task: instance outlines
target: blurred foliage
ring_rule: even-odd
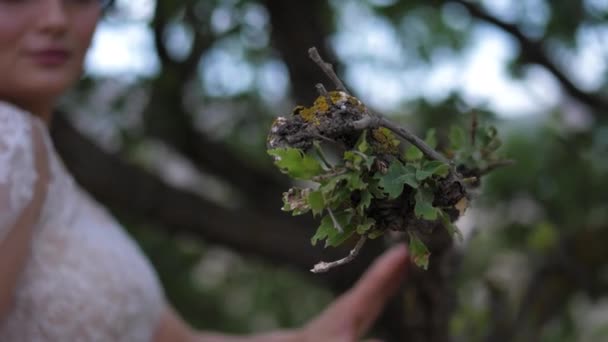
[[[478,103],[456,89],[435,98],[404,92],[401,100],[383,108],[396,120],[421,132],[435,127],[440,146],[445,143],[451,124],[468,125],[473,111],[483,123],[497,126],[505,146],[499,151],[517,163],[488,176],[465,221],[465,243],[461,245],[463,259],[457,282],[457,306],[449,327],[457,341],[481,341],[491,335],[501,317],[512,320],[526,304],[522,298],[536,271],[577,232],[608,230],[608,108],[596,103],[586,103],[584,98],[564,89],[558,102],[539,106],[535,113],[510,117],[499,114],[501,109]],[[161,1],[171,26],[162,38],[177,63],[185,58],[197,36],[208,43],[187,83],[170,72],[171,62],[149,74],[118,77],[109,82],[103,75],[91,75],[64,101],[81,127],[108,149],[133,156],[147,140],[144,115],[151,91],[161,81],[167,91],[177,86],[184,90],[182,102],[197,130],[255,164],[270,169],[271,160],[265,156],[265,137],[273,117],[289,112],[296,86],[289,81],[293,71],[273,38],[276,32],[268,9],[275,1],[237,0]],[[329,1],[329,11],[318,14],[333,31],[323,33],[335,51],[338,67],[348,83],[362,66],[374,66],[396,77],[425,77],[440,60],[460,59],[477,40],[476,29],[493,25],[468,10],[465,4],[479,5],[487,14],[517,28],[534,43],[543,44],[544,52],[584,93],[607,100],[608,4],[598,0],[538,0],[493,2],[368,0],[364,1]],[[143,227],[129,227],[158,271],[169,298],[187,320],[199,328],[243,332],[301,325],[331,300],[331,293],[299,274],[189,237],[170,235]],[[608,337],[606,291],[608,283],[608,253],[596,274],[588,276],[594,292],[580,285],[565,298],[555,298],[556,310],[538,325],[536,335],[522,335],[523,340],[554,341],[598,341]],[[504,64],[523,85],[533,64],[547,70],[547,65],[531,60],[513,35],[498,27],[495,33],[511,41],[514,53]],[[340,41],[358,27],[382,26],[397,43],[374,50],[364,39]],[[587,85],[579,79],[574,59],[584,53],[598,63],[599,78]],[[105,20],[108,26],[131,20],[127,1],[119,2]],[[359,98],[376,106],[379,102],[365,97],[370,92],[353,84],[354,93],[363,92]],[[590,265],[581,264],[566,250],[572,267],[584,273]],[[304,55],[308,47],[294,40],[292,48]],[[139,24],[153,27],[159,22],[146,17]],[[560,84],[555,78],[547,76],[552,84]]]
[[[282,327],[296,327],[304,324],[329,303],[332,296],[330,292],[317,286],[298,274],[280,267],[269,265],[246,256],[242,256],[224,248],[207,244],[193,237],[173,236],[143,227],[132,227],[129,231],[138,242],[158,273],[169,300],[182,315],[196,328],[226,332],[241,333],[272,330]]]

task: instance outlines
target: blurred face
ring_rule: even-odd
[[[47,100],[57,97],[75,82],[80,76],[84,57],[89,46],[97,22],[101,14],[101,0],[0,0],[0,100],[9,100],[18,104],[30,101]]]

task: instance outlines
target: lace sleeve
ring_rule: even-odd
[[[32,199],[34,191],[34,186],[37,176],[35,168],[32,138],[33,121],[28,114],[9,104],[0,101],[0,241],[3,239],[21,211]]]

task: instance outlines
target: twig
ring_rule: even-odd
[[[516,161],[512,160],[501,160],[489,164],[488,166],[483,169],[479,171],[479,176],[481,176],[485,175],[494,170],[498,168],[512,165],[516,163]]]
[[[431,159],[437,160],[445,163],[450,164],[449,160],[432,148],[421,139],[414,134],[409,131],[405,128],[397,125],[384,118],[380,118],[380,125],[389,129],[409,142],[415,146]]]
[[[332,210],[328,206],[327,210],[331,218],[335,228],[341,233],[342,233],[345,231],[335,217]]]
[[[352,150],[353,153],[360,156],[361,157],[365,160],[367,161],[369,157],[369,156],[364,153],[357,150]]]
[[[348,173],[350,171],[347,169],[335,169],[327,173],[320,175],[312,177],[312,181],[319,182],[319,183],[325,180]]]
[[[316,138],[327,141],[327,142],[335,144],[337,144],[339,143],[335,140],[318,133],[310,133],[310,135]]]
[[[374,116],[367,116],[357,121],[353,122],[353,129],[360,130],[381,126],[390,130],[415,146],[427,156],[431,159],[440,161],[445,163],[450,164],[450,161],[432,148],[421,139],[406,129],[397,125],[382,117]]]
[[[325,88],[323,84],[319,83],[315,86],[320,95],[325,97],[327,102],[328,107],[331,107],[333,104],[333,102],[329,94]]]
[[[318,82],[315,86],[319,94],[323,96],[327,96],[328,94],[328,93],[323,84],[319,83]]]
[[[480,179],[477,177],[473,177],[475,176],[471,177],[462,178],[462,182],[466,184],[472,184],[478,181]]]
[[[361,236],[354,248],[350,251],[349,255],[341,259],[331,262],[320,262],[315,265],[310,271],[314,273],[319,273],[326,272],[332,268],[340,266],[350,262],[356,257],[367,239],[366,236]]]
[[[314,147],[317,154],[323,163],[328,169],[332,169],[334,167],[329,162],[326,157],[320,145],[316,140],[313,144]]]
[[[348,94],[351,94],[346,88],[343,83],[334,71],[331,64],[324,61],[319,54],[316,47],[311,47],[308,51],[310,57],[324,72],[330,79],[334,84],[338,90],[342,91]]]

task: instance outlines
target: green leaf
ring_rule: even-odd
[[[336,220],[345,231],[341,232],[336,228],[332,219],[329,214],[323,217],[321,223],[311,241],[313,245],[316,245],[317,241],[325,239],[325,247],[329,246],[336,247],[338,246],[352,236],[355,231],[354,227],[351,223],[353,216],[353,212],[344,211],[334,214]]]
[[[311,240],[312,244],[315,245],[320,240],[326,240],[325,247],[330,246],[336,247],[349,238],[356,231],[350,223],[353,217],[352,213],[343,211],[334,215],[344,230],[344,232],[339,232],[334,223],[330,215],[324,216],[315,234]]]
[[[402,182],[408,185],[413,188],[418,188],[419,184],[419,183],[416,178],[416,173],[415,169],[410,172],[404,174],[398,178],[398,181]]]
[[[424,155],[423,152],[413,145],[410,145],[406,150],[405,155],[405,159],[408,161],[414,161],[422,159]]]
[[[414,262],[417,266],[427,270],[428,268],[430,253],[427,248],[425,244],[421,241],[415,233],[409,232],[410,239],[409,244],[409,249],[412,256]]]
[[[340,232],[334,223],[330,215],[325,215],[321,220],[321,224],[317,230],[317,233],[313,236],[312,241],[313,246],[319,240],[325,239],[325,247],[330,246],[337,247],[350,238],[355,232],[355,228],[351,223],[353,216],[353,212],[342,211],[334,214],[334,216],[344,231]]]
[[[417,169],[416,172],[415,176],[416,180],[421,181],[422,181],[431,176],[433,174],[430,172],[426,171],[422,169]]]
[[[334,235],[327,238],[325,245],[325,247],[331,246],[332,247],[337,247],[347,240],[355,233],[355,228],[351,225],[347,225],[343,227],[345,229],[344,233],[338,233]]]
[[[334,177],[330,179],[319,187],[319,191],[321,191],[324,197],[325,203],[325,207],[333,208],[337,208],[345,201],[350,200],[350,196],[352,191],[348,188],[348,182],[350,179],[350,174],[343,174]]]
[[[461,243],[465,240],[461,232],[457,226],[451,222],[451,221],[448,214],[447,214],[442,210],[440,210],[440,217],[441,215],[443,225],[451,236],[456,239]]]
[[[369,150],[369,145],[366,139],[366,130],[364,130],[362,134],[360,136],[355,146],[358,151],[364,153],[366,153],[367,150]]]
[[[268,154],[275,157],[274,159],[277,166],[283,172],[296,179],[309,179],[323,172],[323,170],[320,164],[316,159],[305,153],[302,150],[294,148],[279,148],[268,150]]]
[[[466,136],[464,131],[461,127],[457,126],[453,126],[450,128],[449,137],[450,145],[452,149],[457,150],[461,149],[465,146],[466,142]]]
[[[375,239],[385,234],[383,230],[375,229],[373,230],[367,234],[367,237],[370,239]]]
[[[323,194],[326,198],[337,188],[338,188],[342,181],[346,181],[349,177],[346,173],[342,173],[344,174],[337,175],[328,179],[321,183],[319,189]]]
[[[432,176],[433,175],[437,175],[441,177],[445,177],[449,172],[449,165],[445,163],[438,161],[425,161],[420,169],[416,170],[416,178],[418,181],[422,181]]]
[[[432,221],[437,219],[438,211],[438,209],[434,207],[427,202],[417,200],[416,202],[415,209],[415,213],[418,218],[422,218],[423,219]]]
[[[312,191],[308,196],[308,202],[314,216],[316,216],[322,213],[324,209],[325,202],[323,198],[323,195],[321,191],[317,190],[318,191]]]
[[[346,163],[346,167],[350,169],[360,170],[360,166],[363,161],[363,157],[359,154],[358,154],[353,151],[345,151],[344,154],[343,158],[345,162],[349,162],[351,163]]]
[[[350,174],[342,174],[331,178],[325,181],[320,185],[318,190],[323,194],[324,201],[325,207],[334,208],[338,207],[345,201],[350,199],[351,190],[348,189],[347,185],[350,178]]]
[[[424,188],[419,188],[416,193],[415,198],[416,202],[414,210],[416,216],[425,220],[429,220],[431,221],[436,220],[440,212],[440,209],[433,207],[432,203],[433,199],[433,194],[430,189]]]
[[[343,158],[345,162],[349,162],[346,166],[350,169],[361,170],[361,165],[365,166],[368,171],[373,164],[375,157],[367,155],[361,152],[357,151],[345,151]]]
[[[365,214],[365,210],[370,206],[373,196],[371,192],[366,190],[362,191],[361,192],[361,198],[359,203],[356,208],[357,215],[361,215],[361,216]]]
[[[428,130],[425,138],[425,142],[432,148],[435,149],[437,145],[436,132],[434,128],[432,128]]]
[[[443,162],[439,161],[427,161],[423,164],[422,168],[426,171],[429,172],[434,175],[438,175],[444,177],[445,175],[446,177],[449,172],[449,165]]]
[[[374,227],[376,222],[375,221],[373,218],[366,217],[363,223],[361,223],[357,226],[356,231],[358,234],[362,235],[364,234],[372,228]]]
[[[357,190],[362,190],[367,188],[367,183],[366,183],[361,179],[361,175],[356,172],[352,172],[347,175],[349,176],[347,180],[348,189],[352,191]]]
[[[364,165],[365,165],[367,170],[369,171],[374,163],[375,157],[373,156],[368,156],[364,161]]]
[[[329,216],[325,216],[321,221],[321,222],[316,232],[311,239],[311,242],[314,247],[319,240],[323,240],[327,238],[332,230],[336,230],[333,226],[333,222]]]
[[[374,178],[379,180],[379,185],[388,196],[389,199],[397,198],[403,191],[405,183],[414,188],[418,186],[413,169],[405,167],[402,163],[396,160],[391,163],[387,172],[385,175],[378,173],[374,174]]]
[[[450,168],[450,167],[448,164],[437,161],[437,163],[441,163],[441,164],[434,168],[433,173],[435,175],[437,175],[441,177],[445,177],[449,174]]]
[[[331,209],[336,210],[342,207],[346,204],[350,204],[351,191],[346,188],[340,188],[332,193],[331,197],[326,198],[326,203],[325,207]]]

